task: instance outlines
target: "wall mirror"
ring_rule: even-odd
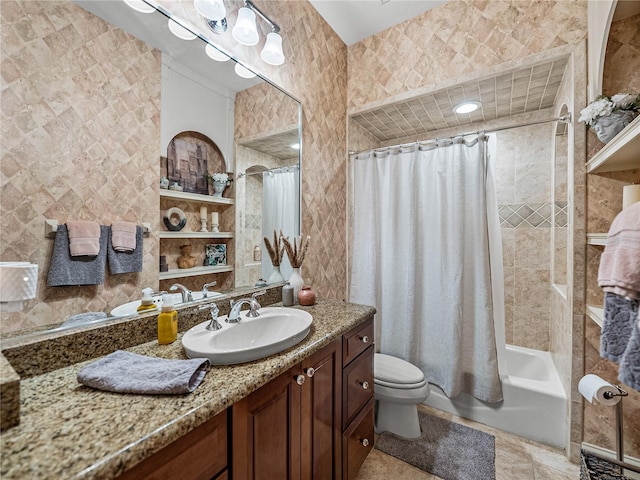
[[[195,38],[189,41],[180,39],[170,33],[168,26],[173,18],[180,20],[179,14],[171,11],[193,7],[193,2],[158,2],[161,6],[151,13],[140,13],[129,7],[125,1],[74,0],[74,4],[110,24],[134,36],[161,52],[162,69],[159,150],[161,156],[166,156],[168,143],[180,132],[193,131],[212,139],[223,155],[226,169],[233,178],[231,193],[232,207],[220,214],[229,216],[226,225],[230,237],[226,240],[228,260],[233,266],[230,275],[218,274],[164,280],[160,274],[156,286],[141,281],[131,289],[137,292],[148,286],[164,291],[170,283],[179,282],[198,292],[204,283],[217,280],[221,294],[254,287],[257,281],[267,275],[271,265],[261,237],[273,234],[273,228],[284,228],[287,236],[300,235],[300,213],[301,103],[261,75],[245,78],[236,75],[234,66],[240,61],[212,45],[218,39],[213,32],[207,32],[199,26],[195,29]],[[89,308],[90,295],[79,289],[77,297],[64,299],[73,303],[76,313],[96,309],[94,304]],[[147,241],[159,243],[157,253],[161,256],[164,239],[155,231]],[[156,187],[154,200],[158,206],[158,222],[152,224],[162,231],[161,206]],[[242,6],[242,1],[225,1],[231,14]],[[114,303],[105,302],[104,311],[108,312],[123,302],[111,299]],[[282,197],[285,187],[287,210],[276,207]],[[67,317],[67,312],[53,323],[49,318],[49,327],[55,327]],[[228,61],[214,61],[210,54],[226,57]],[[77,29],[81,31],[96,27],[77,25]],[[231,36],[231,23],[225,35]],[[86,166],[86,174],[90,175],[91,166]],[[195,203],[194,212],[201,207]]]

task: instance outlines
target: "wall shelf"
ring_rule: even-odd
[[[233,271],[233,267],[229,265],[222,265],[218,266],[203,266],[186,269],[171,269],[166,272],[160,272],[159,277],[160,280],[164,280],[178,278],[182,278],[196,276],[229,272]]]
[[[617,135],[598,152],[587,162],[587,173],[596,173],[618,171],[640,168],[640,116],[638,116],[623,130]]]
[[[587,233],[587,244],[590,245],[602,246],[606,246],[608,234],[606,233]]]
[[[230,198],[220,197],[215,197],[208,195],[203,195],[194,193],[184,192],[162,189],[160,189],[160,198],[166,198],[196,202],[224,205],[234,205],[234,200]]]
[[[182,232],[160,231],[157,236],[161,239],[188,239],[193,238],[216,239],[230,239],[234,237],[234,234],[231,232],[220,232],[216,233],[210,232]]]
[[[590,318],[597,324],[602,328],[604,320],[604,309],[602,308],[591,305],[587,305],[586,310],[586,315]]]

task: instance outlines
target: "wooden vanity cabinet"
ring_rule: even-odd
[[[178,440],[164,448],[120,476],[117,480],[134,480],[169,479],[196,480],[227,479],[228,450],[227,411],[223,411]]]
[[[323,349],[250,395],[232,406],[232,477],[237,480],[246,479],[256,480],[289,479],[340,479],[341,465],[341,436],[340,421],[341,403],[340,399],[342,372],[341,365],[341,339],[337,339]]]

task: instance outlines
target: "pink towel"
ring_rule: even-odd
[[[606,292],[617,294],[630,300],[640,299],[640,202],[636,202],[619,213],[614,220],[608,233],[607,244],[601,257],[598,275],[598,285]]]
[[[99,223],[91,221],[68,221],[66,225],[68,230],[70,255],[73,256],[97,256],[100,252],[100,239],[101,231]]]
[[[115,251],[120,252],[133,252],[136,248],[136,224],[129,222],[114,222],[111,227],[112,246]]]

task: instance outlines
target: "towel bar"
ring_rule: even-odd
[[[58,224],[58,220],[52,219],[45,219],[45,238],[54,238],[57,230]],[[151,224],[147,222],[142,222],[143,234],[146,238],[149,236],[151,228]]]

